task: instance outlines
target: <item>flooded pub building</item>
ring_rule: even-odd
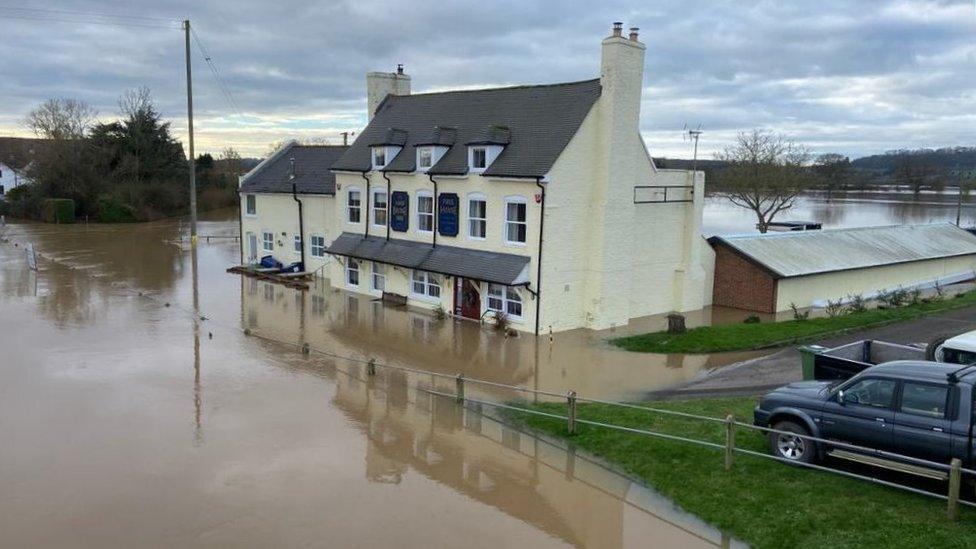
[[[578,82],[411,94],[411,78],[402,71],[367,74],[368,124],[349,148],[288,145],[242,178],[242,259],[252,262],[267,254],[284,263],[301,259],[305,270],[326,277],[333,288],[401,302],[475,321],[504,317],[512,328],[531,333],[587,328],[597,330],[625,325],[632,319],[666,312],[698,310],[710,304],[714,254],[701,235],[704,176],[698,172],[657,169],[640,134],[639,119],[644,77],[645,45],[639,41],[636,27],[626,37],[619,23],[602,43],[601,77]]]

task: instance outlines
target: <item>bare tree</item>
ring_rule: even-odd
[[[119,98],[118,103],[120,111],[123,117],[131,119],[138,118],[140,114],[154,109],[150,88],[144,86],[138,88],[125,91]]]
[[[25,118],[24,125],[36,135],[50,139],[58,140],[77,139],[84,137],[96,119],[97,113],[90,105],[82,101],[71,99],[59,98],[57,99],[49,99],[33,110]]]
[[[910,187],[914,194],[919,194],[922,190],[942,188],[942,180],[938,168],[928,159],[910,151],[900,155],[893,168],[892,175],[896,182]]]
[[[770,224],[777,214],[793,207],[796,198],[810,180],[806,166],[810,156],[806,149],[778,134],[758,129],[747,132],[740,132],[734,144],[717,157],[728,164],[721,174],[722,193],[735,205],[752,210],[757,216],[757,229],[762,233],[767,232]]]
[[[849,183],[851,172],[851,166],[850,159],[843,155],[835,153],[825,153],[817,157],[814,163],[814,170],[819,176],[826,191],[826,197],[828,202],[831,200],[832,192],[839,189]]]

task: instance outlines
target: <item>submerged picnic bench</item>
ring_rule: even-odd
[[[308,282],[313,278],[313,273],[304,271],[291,273],[279,273],[277,268],[261,268],[244,265],[237,265],[227,269],[228,273],[240,274],[261,280],[281,284],[294,289],[304,290],[308,289]]]

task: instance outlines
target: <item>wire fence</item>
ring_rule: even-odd
[[[404,371],[455,382],[455,391],[451,392],[433,387],[418,387],[423,391],[441,397],[453,399],[460,405],[467,403],[565,421],[567,434],[572,435],[578,433],[578,424],[721,450],[726,453],[725,468],[732,474],[735,454],[770,460],[868,482],[924,496],[947,501],[947,514],[953,520],[957,519],[959,505],[976,508],[976,503],[960,499],[962,479],[965,474],[976,478],[976,470],[962,467],[961,461],[956,457],[948,464],[830,439],[737,421],[731,416],[721,418],[627,403],[578,396],[574,390],[563,393],[467,377],[462,374],[448,374],[392,364],[379,363],[375,359],[352,357],[331,352],[312,349],[305,344],[302,351],[367,365],[366,372],[368,376],[376,375],[376,367]],[[948,482],[947,494],[943,494],[901,483],[822,464],[799,461],[768,453],[754,451],[735,444],[737,430],[760,432],[764,435],[779,434],[804,440],[814,449],[843,449],[897,463],[910,464],[919,470],[916,474],[928,472],[931,479],[943,475]],[[725,443],[719,443],[692,437],[617,424],[578,418],[578,403],[597,404],[725,425]],[[467,396],[464,389],[469,384],[501,388],[518,392],[565,399],[566,413],[562,414],[522,406],[515,402],[501,402]]]
[[[959,499],[963,474],[976,478],[976,470],[963,467],[958,457],[947,464],[839,441],[737,421],[731,415],[722,418],[658,408],[636,404],[584,397],[571,390],[565,393],[467,377],[462,373],[452,374],[378,362],[375,358],[350,356],[311,347],[307,342],[299,344],[261,335],[250,329],[199,315],[199,311],[175,306],[193,316],[194,323],[205,321],[245,335],[299,348],[303,354],[315,354],[366,366],[366,376],[375,376],[378,368],[412,373],[446,381],[454,380],[454,393],[431,387],[417,387],[421,390],[441,397],[454,399],[459,406],[469,403],[564,421],[569,435],[577,434],[577,425],[586,425],[725,451],[725,469],[732,474],[735,454],[776,461],[809,469],[831,473],[912,493],[947,501],[947,512],[950,519],[957,519],[959,505],[976,508],[976,503]],[[812,443],[813,448],[839,448],[891,461],[911,464],[921,470],[947,474],[948,488],[946,495],[908,485],[820,464],[803,462],[736,446],[736,432],[741,429],[793,437]],[[724,425],[725,429],[725,442],[721,443],[657,431],[579,418],[577,414],[578,403],[596,404]],[[501,402],[469,397],[464,392],[468,384],[504,389],[516,392],[565,400],[566,414],[560,414],[521,406],[516,402]],[[157,297],[140,291],[138,296],[156,301]],[[135,290],[120,288],[135,294]]]

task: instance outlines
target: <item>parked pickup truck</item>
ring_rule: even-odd
[[[828,455],[938,478],[943,475],[926,469],[808,440],[788,433],[793,433],[842,442],[947,464],[954,458],[959,458],[965,467],[973,467],[975,450],[974,433],[976,366],[920,361],[896,361],[869,367],[850,379],[839,381],[806,381],[793,383],[770,392],[761,398],[754,412],[755,424],[786,432],[769,434],[769,449],[772,454],[791,461],[811,462]]]

